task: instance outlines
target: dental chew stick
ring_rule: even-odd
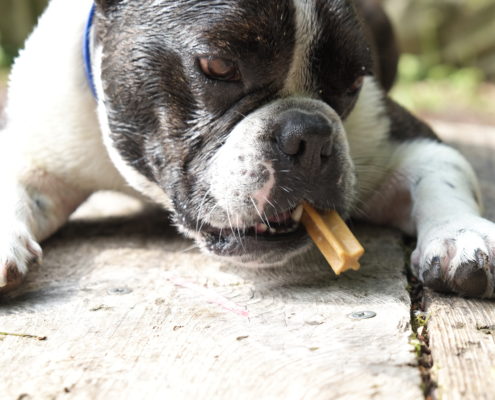
[[[337,275],[349,269],[358,270],[360,267],[359,260],[364,253],[364,249],[336,211],[331,211],[325,214],[321,214],[308,204],[303,203],[304,211],[301,220],[310,236]]]

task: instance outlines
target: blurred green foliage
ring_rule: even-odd
[[[9,58],[5,52],[3,48],[3,47],[0,46],[0,67],[4,67],[8,65],[9,61],[10,61]]]
[[[466,120],[467,116],[473,120],[484,121],[492,124],[495,120],[493,116],[493,106],[495,98],[495,91],[493,85],[486,85],[486,75],[478,68],[472,67],[456,68],[451,65],[439,64],[428,68],[418,55],[404,54],[401,58],[399,69],[400,78],[391,93],[392,97],[407,108],[417,113],[442,116],[451,119]]]
[[[11,64],[12,61],[36,22],[38,17],[46,6],[48,0],[0,0],[0,67],[5,67]],[[66,0],[69,1],[78,1],[76,0]]]
[[[417,55],[421,64],[422,73],[417,78],[424,79],[425,70],[432,69],[441,74],[447,72],[445,66],[456,68],[474,67],[482,71],[486,79],[495,80],[495,1],[491,0],[383,0],[389,14],[395,25],[403,52]]]
[[[406,53],[401,62],[401,78],[404,85],[419,81],[437,82],[448,81],[455,90],[470,92],[475,91],[481,82],[486,79],[495,80],[495,0],[381,0],[392,19],[399,37],[402,50]],[[0,0],[0,67],[8,67],[35,23],[38,16],[47,4],[48,0]]]
[[[437,64],[430,67],[423,63],[419,56],[410,54],[402,54],[400,65],[399,67],[401,79],[407,83],[424,80],[442,80],[448,78],[451,80],[454,85],[463,87],[466,89],[477,87],[485,78],[484,74],[480,69],[472,67],[456,68],[450,65],[442,64]]]

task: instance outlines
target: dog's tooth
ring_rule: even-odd
[[[267,232],[268,230],[268,226],[266,224],[262,223],[258,223],[255,228],[256,232],[257,233],[262,234]]]
[[[292,212],[291,216],[292,220],[298,223],[300,222],[303,212],[303,205],[301,204]]]

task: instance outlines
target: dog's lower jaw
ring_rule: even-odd
[[[289,260],[307,251],[311,246],[311,242],[303,227],[299,226],[295,231],[289,234],[275,235],[268,234],[257,236],[251,236],[235,231],[228,234],[220,235],[198,230],[192,230],[180,224],[175,224],[180,232],[194,241],[198,248],[204,253],[228,264],[256,268],[261,268],[274,267],[286,265]]]
[[[226,255],[222,255],[211,251],[205,243],[201,243],[199,246],[202,251],[215,259],[227,264],[247,268],[257,269],[266,268],[274,268],[287,266],[291,260],[309,251],[312,247],[311,241],[307,238],[302,240],[299,247],[288,250],[283,250],[277,247],[267,251],[262,251],[251,253],[246,253],[234,256]]]

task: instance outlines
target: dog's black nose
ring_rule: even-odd
[[[286,111],[280,115],[276,133],[275,132],[278,147],[283,154],[290,156],[298,161],[307,174],[312,174],[318,173],[323,161],[331,155],[332,147],[332,137],[333,129],[329,120],[322,115],[317,113],[313,113],[297,110]]]

